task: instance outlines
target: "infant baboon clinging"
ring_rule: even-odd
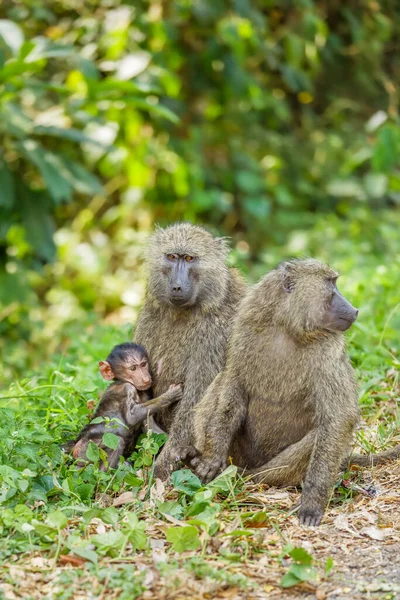
[[[100,372],[104,379],[112,382],[103,395],[99,405],[94,415],[93,420],[101,417],[106,420],[99,423],[92,422],[85,426],[73,444],[72,454],[82,466],[86,458],[86,453],[88,446],[91,441],[106,451],[108,467],[117,468],[120,456],[128,457],[134,448],[142,424],[152,415],[176,402],[182,398],[182,385],[171,385],[166,393],[152,400],[150,391],[152,380],[147,353],[139,344],[126,343],[115,346],[105,361],[99,363]],[[113,450],[103,445],[103,434],[108,431],[118,436],[119,442],[117,448]]]
[[[179,223],[163,229],[158,229],[150,239],[146,257],[148,276],[145,304],[137,322],[134,339],[148,350],[153,365],[161,360],[162,367],[160,375],[156,378],[154,390],[156,395],[164,392],[173,383],[177,381],[184,383],[183,398],[176,410],[167,409],[161,417],[163,425],[169,432],[169,438],[156,463],[155,475],[162,478],[168,477],[171,468],[186,447],[193,443],[193,409],[215,377],[224,366],[226,355],[226,345],[237,305],[245,290],[245,285],[241,277],[226,265],[228,246],[224,239],[215,238],[203,228],[186,223]]]
[[[347,357],[343,332],[349,328],[359,313],[339,292],[336,286],[337,272],[313,259],[288,261],[268,274],[248,292],[238,309],[229,346],[226,367],[209,388],[195,411],[195,445],[200,454],[190,462],[201,479],[209,481],[227,464],[228,456],[256,481],[274,485],[303,485],[299,514],[300,524],[319,525],[341,464],[348,451],[353,431],[359,417],[356,385],[353,370]],[[370,457],[351,457],[351,463],[368,464],[399,456],[400,446],[391,451]]]

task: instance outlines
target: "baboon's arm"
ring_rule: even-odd
[[[228,373],[222,373],[218,375],[207,391],[205,396],[195,411],[195,431],[196,435],[195,446],[201,455],[195,457],[190,463],[201,480],[205,482],[211,481],[227,465],[229,452],[233,437],[243,423],[246,417],[248,404],[246,396],[239,381]]]
[[[354,391],[355,387],[351,376],[344,370],[342,374],[338,372],[316,378],[317,383],[314,393],[314,400],[317,405],[318,424],[317,422],[315,441],[307,470],[305,475],[299,515],[300,524],[316,526],[320,523],[342,461],[348,450],[354,429],[358,421],[358,408]]]

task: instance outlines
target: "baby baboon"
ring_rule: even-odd
[[[108,467],[114,468],[118,466],[120,456],[129,456],[135,446],[142,424],[152,415],[164,408],[169,406],[182,398],[182,385],[171,385],[166,393],[152,400],[150,391],[152,380],[147,353],[142,346],[131,343],[126,343],[115,346],[105,361],[99,363],[100,372],[104,379],[112,382],[103,395],[93,418],[95,420],[100,417],[106,419],[101,422],[92,422],[85,426],[73,444],[72,454],[82,467],[86,458],[87,447],[91,441],[106,451]],[[113,450],[103,445],[103,435],[108,431],[118,436],[119,442],[117,448]]]
[[[229,346],[226,367],[209,388],[195,411],[195,445],[200,454],[190,462],[201,479],[209,481],[227,464],[228,456],[232,457],[233,463],[245,469],[255,481],[275,485],[304,485],[299,512],[300,524],[319,525],[341,464],[348,451],[353,431],[359,417],[356,385],[353,370],[347,357],[343,332],[347,330],[356,319],[358,312],[339,292],[336,286],[337,272],[313,259],[288,261],[268,274],[248,292],[238,309]],[[394,451],[371,457],[375,462],[399,455],[399,446]],[[359,457],[352,456],[351,463],[357,463]]]
[[[169,432],[169,438],[156,462],[156,477],[167,478],[176,460],[193,441],[193,409],[215,377],[224,366],[226,355],[226,345],[237,305],[245,290],[244,282],[237,272],[226,265],[228,247],[225,239],[215,238],[203,228],[186,223],[179,223],[163,229],[158,229],[151,238],[147,250],[148,279],[145,303],[137,323],[134,340],[147,348],[153,365],[162,361],[161,373],[156,379],[154,389],[155,395],[161,394],[175,381],[183,382],[183,398],[176,410],[169,409],[162,414],[162,423]]]

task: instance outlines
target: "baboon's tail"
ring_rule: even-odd
[[[353,465],[365,467],[370,467],[386,463],[392,460],[400,459],[400,443],[392,449],[374,454],[367,455],[357,454],[351,454],[344,460],[342,464],[342,468],[346,468],[350,465],[354,464]]]

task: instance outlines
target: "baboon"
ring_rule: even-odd
[[[136,326],[134,340],[147,348],[152,364],[162,362],[161,374],[155,380],[154,391],[156,395],[163,393],[173,382],[183,382],[183,397],[176,409],[167,409],[161,416],[162,423],[169,433],[169,438],[156,462],[155,475],[165,480],[185,449],[193,443],[193,409],[215,377],[223,367],[226,359],[226,345],[236,308],[245,290],[245,282],[235,270],[227,267],[228,244],[224,238],[215,238],[203,228],[187,223],[178,223],[163,229],[157,229],[149,241],[146,256],[148,275],[145,303]]]
[[[107,463],[109,468],[117,468],[121,456],[129,456],[134,448],[143,423],[154,414],[176,402],[182,398],[182,385],[170,385],[168,390],[157,398],[151,399],[152,376],[150,371],[148,355],[141,345],[130,343],[124,343],[114,347],[105,361],[100,361],[99,366],[100,372],[104,379],[112,382],[104,393],[92,421],[84,427],[74,442],[70,444],[74,458],[78,460],[80,466],[85,465],[87,448],[91,440],[107,452]],[[103,435],[107,432],[115,433],[119,439],[117,448],[112,450],[103,444]],[[160,431],[158,427],[149,423],[150,428]],[[100,417],[104,419],[100,422],[95,421]]]
[[[256,481],[278,486],[303,485],[299,515],[300,524],[319,525],[339,469],[349,448],[353,431],[359,419],[357,389],[353,370],[346,354],[344,333],[352,324],[359,313],[339,292],[336,286],[338,273],[314,259],[287,261],[265,276],[248,293],[239,306],[228,348],[226,367],[213,382],[195,410],[195,446],[199,453],[190,463],[202,481],[210,481],[228,463],[228,457]],[[393,450],[370,457],[352,456],[351,463],[370,464],[400,456],[399,446]]]

